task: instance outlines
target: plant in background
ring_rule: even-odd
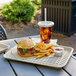
[[[3,17],[4,15],[6,19],[12,22],[14,22],[19,21],[17,22],[24,21],[28,21],[32,20],[36,13],[36,9],[37,10],[35,5],[29,0],[13,0],[13,2],[11,2],[11,3],[4,6],[1,13],[2,13]]]
[[[35,4],[37,4],[40,8],[41,6],[41,0],[35,0]]]

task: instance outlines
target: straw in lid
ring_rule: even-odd
[[[50,21],[40,21],[38,24],[39,26],[44,27],[50,27],[54,26],[54,22]]]

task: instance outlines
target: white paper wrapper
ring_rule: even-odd
[[[59,45],[57,43],[57,39],[51,39],[49,44]],[[32,38],[32,41],[33,39],[36,43],[40,43],[41,41],[41,39],[39,38]]]

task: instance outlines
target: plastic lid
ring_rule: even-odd
[[[50,21],[40,21],[38,24],[39,26],[44,27],[50,27],[54,26],[54,22]]]

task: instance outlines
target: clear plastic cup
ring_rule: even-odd
[[[40,30],[41,42],[47,43],[51,43],[50,42],[52,31],[52,26],[54,26],[54,22],[50,21],[41,21],[38,23]]]

